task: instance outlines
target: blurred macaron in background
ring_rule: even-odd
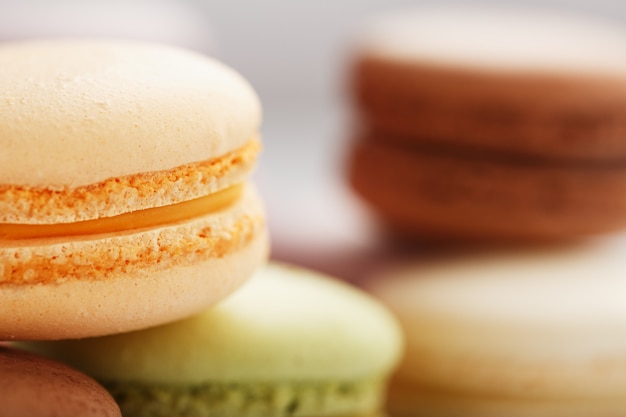
[[[373,274],[366,287],[389,307],[399,319],[407,340],[405,355],[393,379],[389,393],[389,413],[395,416],[444,417],[482,417],[511,416],[520,417],[611,416],[620,415],[625,405],[622,393],[626,382],[626,369],[623,364],[626,357],[626,312],[622,297],[626,283],[623,278],[625,239],[599,238],[582,243],[554,244],[522,249],[458,254],[395,264]]]
[[[379,18],[365,32],[354,64],[352,89],[358,116],[349,175],[353,187],[374,210],[399,232],[419,238],[510,241],[564,239],[616,231],[626,228],[626,202],[622,192],[626,187],[626,144],[623,140],[626,124],[623,110],[626,100],[626,30],[610,22],[531,8],[438,7],[418,9]]]

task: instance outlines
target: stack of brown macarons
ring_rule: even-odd
[[[533,11],[438,8],[387,16],[373,23],[363,38],[353,66],[352,91],[360,125],[351,155],[350,180],[359,195],[393,228],[416,237],[504,240],[560,239],[609,232],[626,227],[626,120],[623,109],[626,104],[626,33],[607,24]]]

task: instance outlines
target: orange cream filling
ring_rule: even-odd
[[[136,229],[155,227],[170,224],[213,213],[221,210],[231,205],[242,195],[243,185],[239,184],[200,198],[167,206],[145,209],[110,217],[72,223],[54,224],[0,224],[0,239],[9,239],[13,240],[51,238],[114,233]]]

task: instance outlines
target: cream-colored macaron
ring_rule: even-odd
[[[60,40],[7,43],[0,45],[0,284],[0,339],[47,339],[84,337],[132,330],[175,320],[192,314],[221,299],[243,283],[266,258],[268,248],[263,209],[258,196],[247,180],[259,149],[260,103],[254,91],[238,73],[209,57],[168,46],[137,42]]]
[[[375,277],[369,287],[399,318],[407,338],[407,352],[393,381],[390,393],[390,412],[396,416],[461,417],[557,417],[590,416],[605,417],[621,415],[626,405],[626,314],[624,269],[626,271],[625,242],[611,240],[523,251],[423,262],[398,268]]]
[[[309,271],[283,265],[271,264],[261,270],[242,288],[226,300],[194,317],[167,325],[130,333],[81,340],[28,343],[30,348],[64,361],[96,378],[109,388],[119,403],[125,416],[142,416],[202,415],[276,417],[283,416],[376,416],[381,410],[387,379],[399,358],[402,346],[400,330],[390,313],[371,297],[345,284]]]

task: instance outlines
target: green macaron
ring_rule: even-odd
[[[90,339],[32,343],[27,347],[64,361],[97,379],[110,390],[126,417],[145,416],[211,416],[221,417],[336,416],[349,417],[378,415],[381,411],[388,376],[399,360],[402,343],[399,327],[387,311],[371,298],[347,285],[301,269],[275,264],[260,270],[246,286],[225,301],[195,317],[147,330]]]

